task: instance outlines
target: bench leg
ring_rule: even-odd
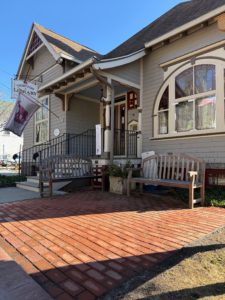
[[[204,184],[203,184],[200,189],[201,197],[201,205],[204,206],[205,198],[205,188]]]
[[[130,185],[131,187],[130,181],[131,180],[127,179],[127,195],[129,198],[130,194]]]
[[[190,185],[189,186],[189,209],[193,209],[194,205],[193,203],[194,197],[194,189],[192,184]]]
[[[143,194],[143,183],[139,183],[140,186],[139,187],[140,193]]]

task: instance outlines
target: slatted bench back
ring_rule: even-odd
[[[205,165],[204,161],[198,158],[190,156],[186,154],[157,154],[146,158],[142,162],[142,169],[145,177],[153,180],[156,179],[172,180],[181,181],[189,181],[189,177],[188,172],[191,171],[197,171],[198,175],[196,177],[196,183],[200,183],[204,180],[203,177],[205,173]]]

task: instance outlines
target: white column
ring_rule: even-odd
[[[107,86],[106,95],[107,93],[105,100],[106,107],[105,112],[105,122],[106,126],[104,134],[104,151],[106,155],[110,156],[111,149],[110,145],[111,139],[111,123],[110,108],[112,96],[112,90],[110,86]]]
[[[140,158],[143,151],[142,150],[143,137],[142,136],[142,116],[143,98],[143,71],[144,73],[143,66],[143,59],[141,59],[140,64],[140,86],[141,84],[139,95],[139,99],[138,116],[138,130],[137,147],[137,157]]]
[[[142,150],[142,108],[139,107],[138,110],[138,129],[137,144],[137,157],[140,158],[141,158]]]

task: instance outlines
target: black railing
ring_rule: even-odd
[[[36,175],[36,171],[38,170],[40,165],[48,165],[48,161],[55,157],[64,156],[71,156],[85,159],[90,158],[95,156],[95,129],[91,129],[79,134],[71,134],[67,133],[46,143],[40,145],[36,145],[30,148],[24,150],[20,153],[17,154],[19,159],[20,165],[20,171],[22,175],[29,176]]]
[[[127,130],[115,129],[114,134],[114,156],[124,156],[128,158],[137,157],[137,132],[135,131]]]
[[[72,134],[66,133],[61,136],[51,140],[49,142],[34,146],[30,148],[24,150],[20,153],[17,154],[21,168],[20,166],[20,174],[27,176],[35,176],[37,171],[40,166],[49,166],[52,160],[56,157],[71,157],[81,159],[88,159],[96,157],[96,134],[95,129],[91,129],[79,134]],[[114,134],[114,156],[121,156],[129,158],[133,158],[137,156],[137,131],[123,130],[115,129]],[[104,143],[104,130],[102,130],[102,147]],[[102,151],[103,154],[103,148]]]

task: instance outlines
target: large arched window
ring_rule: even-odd
[[[154,136],[157,137],[172,136],[176,135],[199,134],[211,132],[218,130],[224,129],[224,84],[218,84],[224,82],[224,77],[225,63],[223,67],[222,64],[205,63],[203,64],[198,64],[177,70],[169,79],[165,81],[159,93],[155,105],[154,118]],[[222,111],[216,111],[222,109]]]

